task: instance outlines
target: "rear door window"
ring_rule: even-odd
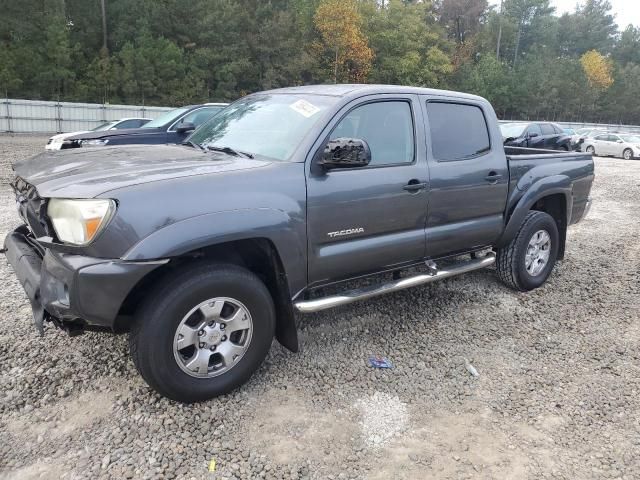
[[[428,101],[427,106],[427,113],[429,122],[432,152],[435,159],[439,161],[456,161],[470,159],[488,152],[491,147],[487,123],[481,108],[475,105]]]
[[[118,124],[115,128],[118,129],[123,129],[138,128],[140,125],[140,120],[131,119],[122,122]]]
[[[535,134],[540,135],[542,135],[542,131],[539,125],[537,124],[532,124],[528,127],[527,131],[527,135]]]
[[[553,135],[556,133],[555,132],[552,125],[547,123],[542,123],[544,124],[540,124],[540,127],[543,135]]]

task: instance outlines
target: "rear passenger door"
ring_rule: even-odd
[[[425,234],[428,176],[425,154],[425,144],[422,111],[415,95],[376,95],[351,102],[340,111],[322,134],[322,145],[315,152],[321,152],[328,140],[339,138],[357,138],[367,141],[371,151],[371,163],[365,167],[326,170],[317,164],[320,156],[316,153],[309,167],[307,186],[308,272],[310,285],[324,284],[356,276],[401,266],[422,260],[425,255]]]
[[[552,125],[548,123],[541,123],[540,127],[542,134],[542,148],[551,149],[555,149],[556,145],[559,135],[555,131]]]
[[[498,124],[495,115],[488,104],[471,100],[462,102],[424,97],[423,102],[427,118],[427,150],[430,179],[429,206],[426,229],[428,257],[435,257],[492,244],[502,234],[509,179],[509,172],[500,133],[489,130],[488,124]]]
[[[594,141],[595,145],[595,150],[598,155],[612,155],[611,141],[610,140],[611,136],[607,134],[602,134],[595,137]]]

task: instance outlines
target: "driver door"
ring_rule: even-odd
[[[326,169],[315,163],[309,166],[307,215],[308,223],[308,273],[310,285],[320,285],[413,263],[424,258],[428,179],[422,114],[415,96],[380,95],[354,102],[342,109],[321,147],[321,152],[328,140],[339,138],[357,138],[367,141],[371,152],[371,163],[364,167]],[[319,156],[315,154],[313,162],[317,162]]]

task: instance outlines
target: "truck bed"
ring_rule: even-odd
[[[592,155],[588,153],[524,148],[520,147],[505,147],[505,152],[509,165],[510,178],[509,193],[507,209],[511,209],[528,189],[532,185],[541,180],[548,182],[569,183],[571,187],[571,196],[572,204],[568,213],[570,216],[569,223],[573,223],[581,218],[587,205],[589,192],[594,176],[594,166]]]

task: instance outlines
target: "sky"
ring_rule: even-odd
[[[640,0],[609,0],[612,6],[612,10],[615,15],[616,22],[622,31],[630,23],[637,27],[640,27]],[[556,14],[560,15],[564,13],[574,11],[576,4],[585,2],[578,0],[550,0],[550,4],[556,8]],[[494,4],[499,4],[499,0],[489,0]]]

